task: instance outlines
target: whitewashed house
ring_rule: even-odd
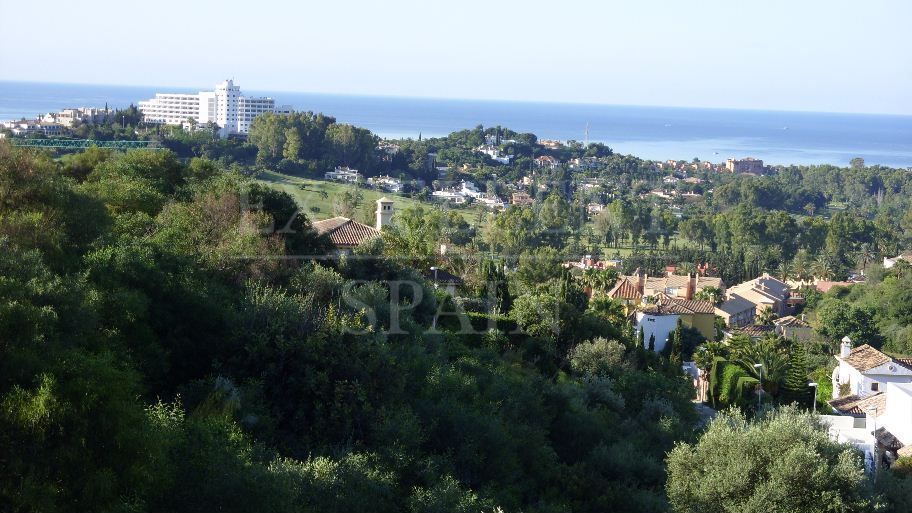
[[[834,370],[832,375],[833,387],[833,398],[845,399],[854,396],[861,398],[884,391],[887,383],[896,383],[905,384],[912,383],[912,369],[907,362],[894,359],[867,344],[852,349],[852,340],[844,336],[840,348],[840,354],[837,358],[839,364]],[[847,389],[848,394],[839,392],[843,389]]]
[[[326,172],[323,177],[327,180],[339,181],[349,183],[356,183],[361,180],[362,176],[358,170],[351,169],[347,167],[336,167],[334,171]]]

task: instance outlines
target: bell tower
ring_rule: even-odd
[[[393,201],[385,197],[384,197],[377,200],[376,219],[376,229],[380,230],[391,223],[393,212]]]

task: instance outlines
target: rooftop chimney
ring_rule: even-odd
[[[840,348],[840,358],[844,358],[848,357],[852,349],[852,340],[846,335],[842,340]]]

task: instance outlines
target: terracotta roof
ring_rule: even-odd
[[[852,349],[848,356],[842,359],[845,362],[854,368],[860,371],[866,371],[892,361],[890,357],[867,344]]]
[[[875,436],[879,444],[885,447],[889,450],[893,450],[895,451],[903,448],[903,443],[896,438],[893,434],[884,427],[876,428]]]
[[[696,313],[713,314],[715,310],[714,306],[711,302],[698,300],[688,300],[670,296],[663,293],[658,295],[657,296],[657,302],[661,304],[670,306],[672,305],[682,311],[679,313],[687,313],[692,314]]]
[[[757,308],[755,304],[745,299],[735,295],[730,297],[716,308],[723,312],[732,315],[737,314],[748,310]]]
[[[314,222],[313,226],[316,231],[321,234],[327,234],[334,245],[338,247],[352,247],[357,246],[370,239],[380,235],[380,232],[374,228],[352,220],[348,218],[340,216],[320,221]]]
[[[637,300],[642,298],[642,293],[640,293],[635,283],[631,282],[628,278],[622,277],[614,287],[608,292],[608,296],[616,299]]]
[[[804,321],[796,317],[792,316],[784,316],[773,321],[777,327],[810,327],[810,325]]]
[[[698,290],[702,288],[709,287],[713,287],[721,289],[724,287],[723,283],[721,278],[717,277],[702,276],[698,276],[697,279],[696,287]]]
[[[826,293],[830,290],[835,286],[846,287],[853,285],[855,283],[843,281],[818,281],[815,285],[818,291],[822,293]]]
[[[751,337],[762,337],[769,333],[773,333],[775,330],[775,326],[769,325],[750,325],[739,329],[738,332],[745,334]]]
[[[835,399],[828,402],[834,409],[846,415],[861,416],[865,415],[868,409],[877,408],[876,416],[882,416],[886,411],[886,394],[883,392],[879,392],[865,397],[860,397],[855,394]]]
[[[688,285],[690,278],[689,276],[685,276],[677,275],[671,274],[673,275],[668,275],[665,279],[665,288],[676,288],[685,287]]]

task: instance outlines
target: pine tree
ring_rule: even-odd
[[[789,359],[789,364],[783,387],[784,391],[783,398],[788,402],[797,402],[802,405],[809,400],[809,390],[807,378],[808,373],[806,353],[804,347],[799,343],[795,343]]]
[[[655,335],[653,332],[650,336],[649,340],[648,349],[651,353],[655,351]]]

